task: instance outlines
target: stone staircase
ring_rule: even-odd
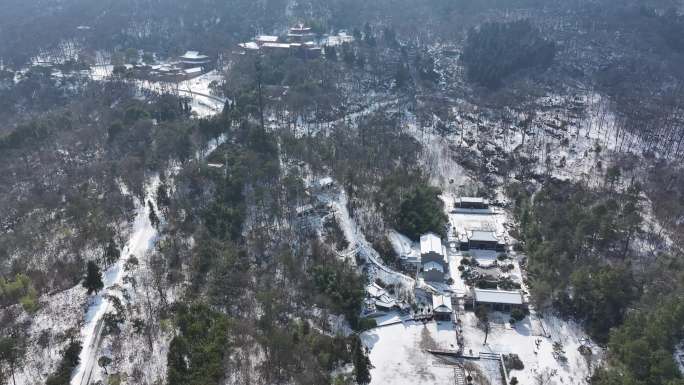
[[[456,366],[455,368],[454,366],[454,373],[455,385],[467,385],[466,377],[464,369],[460,366]]]

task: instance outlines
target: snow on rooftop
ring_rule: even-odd
[[[494,242],[498,242],[498,239],[496,235],[493,231],[473,230],[469,238],[470,241]]]
[[[299,24],[295,26],[290,28],[290,31],[293,32],[298,32],[300,33],[309,32],[313,29],[310,27],[306,26],[303,24]]]
[[[452,304],[451,297],[443,295],[433,295],[432,299],[433,305],[433,310],[436,312],[452,312]]]
[[[521,305],[523,302],[522,294],[518,291],[504,291],[500,290],[478,289],[474,289],[474,294],[476,302],[489,303],[506,304]]]
[[[328,36],[325,44],[329,46],[334,46],[339,45],[344,43],[348,43],[353,41],[353,37],[349,35],[345,32],[341,32],[337,35],[334,35]]]
[[[258,50],[259,48],[258,44],[255,42],[247,42],[245,43],[239,43],[238,46],[245,49],[254,50]]]
[[[392,308],[397,305],[396,301],[390,297],[386,296],[384,296],[380,298],[375,300],[375,306],[380,307],[388,309]]]
[[[183,71],[187,74],[198,74],[202,72],[202,68],[200,67],[193,67],[195,68],[190,68]]]
[[[274,43],[278,41],[278,36],[268,35],[258,35],[255,40],[258,42],[269,42]]]
[[[369,295],[372,297],[376,298],[381,296],[385,294],[386,292],[385,290],[376,283],[371,283],[373,284],[368,285],[366,289]]]
[[[420,252],[414,246],[412,241],[407,237],[393,230],[390,230],[387,237],[394,251],[400,258],[408,260],[414,260],[418,261],[420,256]]]
[[[421,254],[427,254],[431,252],[441,254],[443,250],[440,237],[433,233],[428,233],[421,236],[420,240],[420,244]]]
[[[291,45],[288,43],[279,43],[267,42],[262,45],[262,46],[266,48],[290,48]]]
[[[423,263],[423,267],[424,271],[435,270],[436,270],[443,273],[444,271],[444,269],[442,265],[436,262],[432,261],[424,264]]]
[[[207,59],[208,57],[209,56],[199,54],[199,52],[197,51],[188,51],[182,56],[180,57],[183,59]]]
[[[457,198],[457,201],[464,203],[485,203],[485,199],[480,197],[459,197],[461,198]]]

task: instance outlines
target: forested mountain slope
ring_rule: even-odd
[[[519,284],[506,279],[494,283],[519,288],[532,306],[529,313],[501,315],[503,333],[514,331],[517,316],[543,328],[545,315],[565,329],[582,329],[586,362],[562,362],[562,344],[543,332],[538,337],[553,347],[553,358],[538,348],[539,359],[505,373],[541,383],[591,380],[593,384],[681,385],[675,350],[684,337],[684,164],[684,4],[680,1],[402,0],[206,1],[148,0],[8,0],[0,17],[0,384],[386,384],[386,359],[370,361],[373,349],[386,341],[367,342],[379,319],[366,310],[378,287],[403,306],[389,322],[414,327],[411,318],[424,311],[424,293],[447,295],[462,306],[453,312],[488,334],[495,317],[465,309],[468,300],[453,281],[433,286],[407,267],[394,248],[397,238],[417,240],[427,231],[440,235],[452,254],[454,198],[461,196],[486,197],[501,217],[511,263],[506,278],[520,270]],[[263,33],[287,40],[288,28],[300,22],[312,28],[312,38],[321,42],[320,58],[303,55],[300,47],[286,53],[248,53],[236,45]],[[168,78],[157,73],[176,65],[179,54],[192,49],[210,57],[210,67]],[[414,352],[413,375],[426,382],[436,366],[422,356],[435,342],[427,325]],[[517,353],[494,329],[492,346],[467,346],[498,354]],[[476,383],[497,382],[500,370],[490,373],[468,372]],[[468,322],[463,320],[460,339],[448,340],[466,353]],[[454,262],[452,279],[477,266]],[[409,334],[392,341],[401,355]],[[474,279],[473,288],[492,283]]]

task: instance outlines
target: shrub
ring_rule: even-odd
[[[24,274],[17,274],[13,280],[6,280],[0,276],[0,307],[14,304],[18,302],[27,312],[32,313],[38,309],[38,294],[30,278]]]
[[[516,321],[520,321],[524,319],[525,317],[526,316],[524,311],[518,308],[514,308],[511,312],[511,318],[515,320]]]
[[[497,288],[497,284],[496,282],[485,280],[487,279],[482,279],[477,280],[476,285],[478,288],[483,289],[495,289]]]
[[[377,327],[377,321],[372,318],[364,317],[359,319],[358,324],[358,328],[357,328],[359,332],[369,330],[374,328]]]
[[[522,361],[517,354],[510,353],[512,354],[503,355],[504,363],[509,371],[512,370],[522,370],[524,369],[524,365]]]
[[[69,384],[71,374],[74,368],[79,364],[80,360],[79,356],[82,348],[80,342],[72,340],[63,353],[62,359],[55,373],[46,379],[46,385],[65,385]]]
[[[39,309],[39,305],[37,297],[37,291],[31,287],[29,289],[27,294],[20,298],[20,303],[22,307],[26,312],[31,313],[35,313]]]

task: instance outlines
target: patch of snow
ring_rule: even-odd
[[[55,372],[62,357],[62,352],[69,342],[69,332],[78,327],[83,318],[83,308],[87,298],[85,289],[79,285],[70,289],[51,295],[46,294],[40,298],[40,309],[32,317],[28,332],[31,343],[27,344],[26,358],[22,367],[16,370],[15,377],[17,384],[30,385],[43,385],[48,375]],[[29,314],[23,313],[28,322]],[[41,340],[45,342],[45,346],[41,346]]]
[[[676,346],[674,354],[674,358],[680,372],[683,377],[684,375],[684,341],[683,341],[678,345]]]
[[[420,262],[420,252],[418,246],[413,242],[406,236],[394,230],[390,230],[387,235],[389,241],[396,255],[403,259],[416,259]]]

